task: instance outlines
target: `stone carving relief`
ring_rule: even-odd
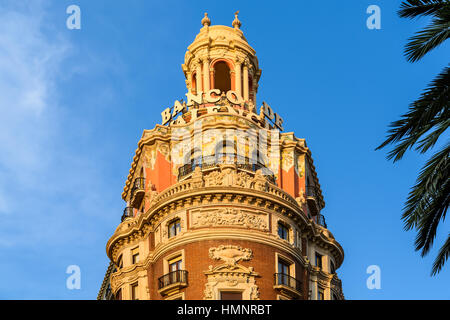
[[[218,209],[206,209],[194,211],[192,213],[192,227],[223,226],[238,226],[248,228],[263,230],[268,230],[267,215],[263,213],[254,212],[235,208],[220,208]]]
[[[330,287],[329,286],[329,285],[328,281],[320,279],[318,279],[318,284],[324,288]]]
[[[244,249],[239,246],[227,245],[222,245],[218,247],[214,247],[209,249],[209,255],[211,259],[221,260],[228,266],[236,266],[237,262],[242,261],[240,260],[247,261],[252,258],[252,250],[248,248]]]
[[[264,175],[261,170],[257,170],[257,171],[253,177],[248,173],[243,171],[238,172],[236,167],[229,167],[229,165],[221,165],[221,171],[214,171],[204,176],[204,187],[217,186],[227,186],[249,188],[253,188],[261,191],[265,191],[267,186],[267,181]]]
[[[137,225],[137,223],[135,219],[131,220],[127,220],[129,219],[126,220],[119,224],[120,225],[116,228],[115,233],[124,232],[127,230],[131,229]]]
[[[158,143],[157,146],[157,151],[159,151],[164,157],[167,161],[170,161],[169,156],[170,152],[169,145],[166,143]]]
[[[195,189],[203,187],[204,183],[203,175],[200,167],[196,167],[194,170],[192,177],[192,185]]]
[[[292,156],[292,151],[287,150],[283,150],[282,153],[282,158],[281,162],[282,166],[282,169],[287,172],[288,171],[293,167],[294,163],[293,154]]]
[[[154,145],[151,147],[145,147],[144,149],[143,166],[146,168],[151,168],[153,171],[154,169],[154,168],[156,160],[156,148]]]
[[[242,296],[244,300],[259,300],[259,289],[255,280],[259,275],[255,273],[252,267],[247,268],[237,263],[239,262],[251,260],[252,256],[252,250],[248,248],[243,249],[239,246],[227,245],[222,245],[218,247],[209,248],[209,255],[211,259],[224,261],[224,263],[215,267],[209,265],[209,270],[205,272],[207,279],[204,292],[204,299],[209,300],[220,299],[220,292],[223,290],[237,290],[242,291]]]
[[[300,207],[301,207],[306,203],[306,199],[304,189],[301,189],[299,192],[299,196],[295,199]]]
[[[145,203],[144,208],[148,208],[152,206],[156,200],[158,193],[155,189],[154,185],[149,180],[149,185],[150,187],[148,191],[146,193],[144,197],[144,199]]]
[[[296,156],[296,161],[295,170],[296,174],[300,177],[303,177],[305,173],[304,158],[305,157]]]

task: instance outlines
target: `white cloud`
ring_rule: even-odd
[[[42,31],[42,23],[44,19],[44,12],[41,2],[26,1],[28,5],[4,5],[0,12],[0,67],[0,170],[6,171],[9,175],[20,181],[26,179],[29,172],[37,169],[43,165],[45,161],[44,153],[45,142],[49,139],[54,128],[50,116],[54,112],[57,105],[57,97],[53,91],[55,82],[61,63],[67,55],[70,47],[69,42],[62,37],[52,37],[52,41]]]
[[[79,123],[69,120],[67,114],[71,112],[70,107],[61,103],[65,94],[60,81],[70,81],[70,75],[81,70],[92,71],[89,67],[90,59],[83,65],[71,69],[67,61],[71,55],[72,46],[67,36],[65,24],[53,29],[46,17],[45,2],[32,0],[25,3],[5,5],[0,1],[0,78],[0,216],[2,220],[0,227],[0,248],[8,244],[23,245],[27,243],[44,242],[49,243],[70,241],[89,230],[72,226],[83,220],[83,215],[89,214],[94,200],[98,200],[102,184],[97,167],[92,159],[95,155],[87,153],[81,154],[68,144],[76,140],[78,132],[84,128],[89,131],[90,122]],[[99,92],[108,92],[108,88],[99,88]],[[87,183],[92,190],[87,192],[86,187]]]

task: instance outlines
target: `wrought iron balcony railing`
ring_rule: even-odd
[[[219,166],[221,164],[236,164],[238,169],[256,172],[257,170],[261,169],[264,175],[268,176],[271,181],[275,183],[275,178],[272,171],[261,163],[251,163],[250,159],[245,157],[233,154],[219,154],[215,156],[206,156],[201,158],[195,159],[190,163],[186,164],[179,168],[179,173],[178,178],[179,180],[185,176],[189,175],[194,171],[196,167],[200,167],[203,170],[205,170]]]
[[[139,178],[136,178],[134,181],[132,191],[131,190],[132,196],[138,190],[144,190],[145,188],[145,178],[141,178],[143,177]]]
[[[319,195],[318,188],[314,186],[307,186],[306,189],[306,195],[310,197],[314,197],[314,198],[318,199],[318,193]]]
[[[125,209],[124,207],[123,215],[122,215],[121,219],[122,223],[127,217],[133,217],[133,208],[131,207],[126,207]]]
[[[281,273],[276,273],[274,274],[275,286],[285,286],[295,290],[300,293],[302,292],[302,282],[291,276],[287,274]]]
[[[145,190],[145,178],[140,177],[135,179],[131,191],[131,196],[130,198],[132,207],[139,208],[141,202],[144,196]]]
[[[172,285],[177,285],[175,284],[183,285],[187,285],[188,283],[188,272],[185,270],[179,270],[171,272],[170,273],[166,274],[158,279],[158,289],[161,290]]]
[[[326,228],[327,228],[327,226],[326,221],[324,216],[320,214],[318,214],[316,218],[318,220],[316,220],[318,224]]]
[[[319,190],[319,188],[315,186],[307,186],[305,189],[306,193],[306,197],[309,209],[310,214],[314,216],[319,213],[321,209],[321,205],[319,195],[320,195]]]

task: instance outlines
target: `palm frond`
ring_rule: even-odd
[[[403,18],[414,18],[420,16],[432,15],[449,5],[449,1],[439,0],[409,0],[401,3],[400,8],[398,15]]]
[[[418,32],[414,36],[410,38],[405,48],[405,55],[409,62],[414,62],[419,60],[432,50],[440,45],[446,40],[450,37],[450,9],[445,10],[445,14],[441,14],[437,17],[432,20],[431,24],[426,27],[422,30]]]
[[[450,69],[448,65],[432,82],[422,94],[419,99],[410,104],[409,111],[398,120],[391,123],[387,138],[376,150],[383,148],[390,144],[397,144],[392,151],[388,152],[387,158],[394,161],[401,160],[406,151],[415,146],[416,151],[423,153],[434,147],[441,135],[446,132],[450,124],[450,96],[449,92],[450,80]],[[403,212],[402,219],[406,230],[416,229],[415,250],[421,252],[422,257],[429,253],[430,249],[433,245],[440,222],[445,220],[446,215],[450,201],[450,181],[449,177],[450,165],[450,145],[447,141],[446,146],[436,153],[426,162],[408,196]],[[411,18],[422,16],[432,16],[430,24],[410,38],[405,48],[405,55],[411,63],[419,60],[450,37],[450,0],[409,0],[403,1],[398,12],[400,17]],[[442,247],[433,264],[432,275],[440,272],[450,253],[450,234],[446,242]]]
[[[405,229],[409,230],[418,226],[420,222],[424,219],[423,217],[429,210],[433,208],[432,203],[433,199],[441,194],[445,194],[445,189],[448,188],[449,181],[449,165],[450,145],[448,145],[438,152],[429,160],[427,162],[420,173],[416,183],[409,194],[402,217],[405,223]],[[449,201],[448,197],[445,201]]]
[[[394,159],[394,162],[400,160],[408,149],[412,148],[420,138],[435,126],[439,128],[423,140],[419,142],[418,151],[425,152],[435,143],[448,126],[448,120],[450,117],[450,67],[446,67],[431,83],[425,91],[421,94],[420,98],[410,105],[408,113],[401,116],[401,119],[390,124],[387,139],[375,149],[377,150],[385,147],[389,144],[399,143],[393,150],[389,152],[387,157],[389,160]]]
[[[446,241],[442,247],[441,247],[439,252],[434,262],[431,275],[433,276],[440,272],[450,254],[450,233]]]

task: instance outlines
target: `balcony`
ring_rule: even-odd
[[[206,156],[199,159],[195,159],[190,164],[186,164],[179,168],[178,180],[179,180],[192,173],[196,167],[200,167],[203,170],[219,167],[220,164],[236,164],[238,169],[243,170],[255,172],[261,168],[263,174],[267,176],[272,183],[275,183],[275,177],[272,171],[261,163],[251,163],[250,159],[246,157],[241,156],[237,156],[234,154],[219,154],[216,156]]]
[[[131,197],[130,195],[131,202],[131,206],[135,208],[139,208],[141,204],[143,198],[145,194],[145,179],[143,178],[136,178],[134,181],[133,186],[131,190]]]
[[[306,189],[306,198],[309,210],[312,216],[313,216],[317,215],[320,211],[320,202],[319,204],[320,199],[319,194],[319,190],[317,187],[313,186],[307,186]]]
[[[287,274],[279,273],[275,273],[274,276],[274,289],[277,289],[289,295],[294,298],[298,298],[301,296],[302,292],[302,282],[293,277]]]
[[[131,207],[128,207],[124,208],[123,214],[121,218],[121,222],[122,222],[127,218],[132,218],[134,216],[133,213],[133,208]]]
[[[177,270],[169,273],[163,276],[158,279],[158,291],[161,295],[165,295],[172,291],[176,291],[187,286],[188,284],[188,272],[185,270]]]
[[[318,216],[317,214],[316,220],[317,218],[316,223],[318,224],[325,228],[327,228],[327,226],[325,218],[323,215],[319,214]]]

